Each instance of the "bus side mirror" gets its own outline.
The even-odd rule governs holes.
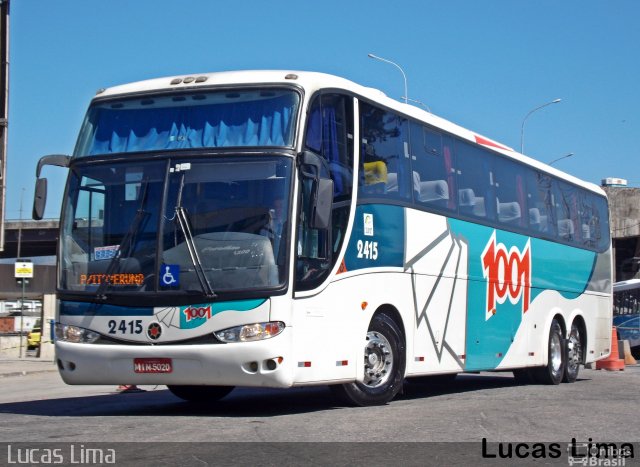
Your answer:
[[[328,168],[325,162],[315,153],[309,151],[305,151],[299,155],[301,174],[307,179],[312,180],[312,189],[310,194],[312,210],[309,226],[314,229],[323,230],[328,230],[331,224],[331,219],[334,185],[332,180],[321,174],[323,167],[328,176]]]
[[[36,168],[36,181],[32,214],[32,218],[35,220],[41,220],[43,216],[46,205],[47,191],[47,178],[40,178],[42,168],[47,165],[51,165],[61,167],[68,167],[71,157],[67,155],[48,155],[40,158]]]
[[[43,218],[44,212],[46,206],[47,190],[47,178],[37,178],[35,186],[34,201],[32,215],[33,220],[40,220]]]
[[[315,229],[324,230],[329,229],[331,222],[332,205],[334,190],[334,185],[332,179],[320,178],[315,185],[315,202],[311,222],[311,227]]]

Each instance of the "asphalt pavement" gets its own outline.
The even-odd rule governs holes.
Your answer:
[[[0,378],[8,377],[23,376],[29,374],[51,372],[56,372],[57,368],[53,360],[44,360],[40,358],[27,356],[22,358],[8,357],[0,355]]]

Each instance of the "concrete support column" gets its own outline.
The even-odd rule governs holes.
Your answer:
[[[40,357],[42,360],[55,361],[55,352],[54,343],[52,339],[52,330],[51,326],[55,319],[56,315],[56,294],[47,294],[43,296],[43,311],[42,330],[40,352]]]

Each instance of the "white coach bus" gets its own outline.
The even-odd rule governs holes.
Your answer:
[[[551,384],[575,381],[579,366],[609,355],[612,314],[611,253],[607,200],[602,190],[425,111],[387,98],[382,92],[333,76],[311,72],[239,71],[157,79],[100,90],[90,104],[73,156],[44,156],[38,164],[34,218],[43,217],[47,181],[39,175],[46,164],[69,168],[62,212],[58,262],[57,363],[64,382],[71,384],[161,384],[186,401],[216,401],[237,386],[282,387],[328,384],[351,404],[368,405],[388,403],[400,390],[405,378],[483,370],[511,370],[519,376]]]

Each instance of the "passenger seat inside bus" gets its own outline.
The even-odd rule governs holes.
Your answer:
[[[541,217],[540,210],[537,208],[530,208],[529,211],[529,226],[534,230],[540,230],[541,224]]]
[[[425,203],[431,203],[445,206],[449,198],[448,183],[444,180],[428,180],[430,181],[419,182],[419,201]]]
[[[486,217],[487,215],[485,204],[485,198],[475,196],[474,190],[470,188],[466,188],[458,190],[458,195],[459,213],[469,215],[476,217]]]
[[[385,188],[385,193],[399,193],[398,180],[398,174],[394,172],[387,173],[387,180]],[[419,199],[420,193],[420,177],[417,171],[413,171],[413,186],[414,192],[416,199]]]
[[[382,161],[376,161],[372,162],[364,162],[365,193],[380,193],[385,191],[388,180],[388,172],[386,164]]]
[[[498,217],[499,222],[504,223],[508,223],[515,224],[520,220],[521,216],[521,208],[518,202],[515,201],[511,202],[501,202],[497,199]]]
[[[574,227],[572,219],[563,219],[558,221],[558,234],[560,238],[567,240],[572,239],[574,234]]]

